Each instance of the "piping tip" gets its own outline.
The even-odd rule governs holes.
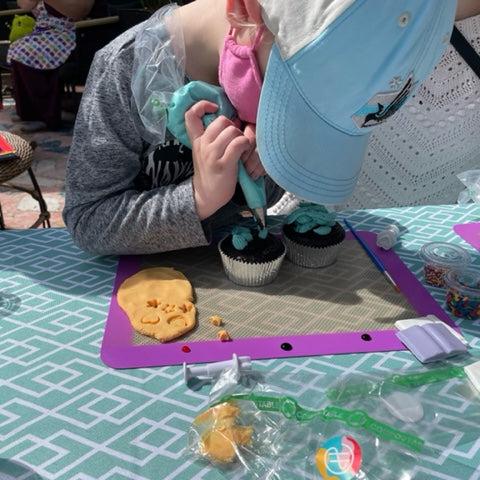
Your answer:
[[[265,229],[267,225],[266,224],[266,209],[264,208],[255,208],[257,209],[252,209],[252,212],[254,217],[256,221],[262,229]]]

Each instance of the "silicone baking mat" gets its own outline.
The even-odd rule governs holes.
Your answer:
[[[397,350],[405,349],[395,335],[394,324],[396,320],[434,314],[451,324],[451,320],[394,252],[386,252],[376,247],[374,233],[359,232],[381,258],[403,293],[397,293],[376,268],[359,245],[349,234],[336,263],[324,269],[306,269],[294,265],[286,259],[278,277],[272,284],[258,288],[241,287],[230,282],[224,274],[219,255],[215,248],[202,248],[142,257],[123,257],[119,263],[101,353],[102,359],[107,365],[117,368],[127,368],[217,361],[231,358],[232,354],[248,355],[255,359],[328,354]],[[175,341],[163,344],[153,339],[134,332],[127,317],[116,301],[116,292],[123,280],[141,269],[151,266],[166,266],[173,267],[185,274],[195,289],[198,325],[196,329]],[[207,319],[212,315],[220,315],[224,320],[224,327],[234,339],[230,342],[221,342],[215,338],[218,330]]]
[[[480,222],[471,222],[473,223],[459,224],[454,226],[454,231],[462,238],[468,243],[478,250],[480,250]]]

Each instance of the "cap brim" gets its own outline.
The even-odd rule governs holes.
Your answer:
[[[270,57],[263,85],[257,119],[257,146],[262,163],[269,176],[280,186],[303,199],[317,203],[334,204],[343,203],[353,192],[364,158],[370,134],[358,135],[350,135],[336,128],[324,120],[311,108],[298,91],[279,54],[278,49],[274,44]],[[318,88],[325,89],[325,95],[329,95],[328,86],[319,84]]]

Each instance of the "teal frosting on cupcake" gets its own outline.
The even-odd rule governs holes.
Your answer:
[[[332,229],[336,222],[336,214],[329,212],[324,206],[310,203],[306,203],[300,205],[297,209],[288,216],[285,223],[293,225],[294,230],[298,233],[305,233],[311,231],[319,235],[327,235],[331,233]]]
[[[232,244],[236,250],[241,251],[245,249],[248,245],[248,244],[254,240],[254,237],[250,228],[242,226],[234,226],[231,233],[232,235]],[[260,229],[258,235],[258,237],[262,239],[266,239],[268,234],[268,229]]]

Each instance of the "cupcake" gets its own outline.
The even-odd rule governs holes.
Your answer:
[[[337,258],[340,247],[345,238],[345,232],[341,225],[337,222],[335,213],[331,213],[323,206],[308,203],[302,205],[288,216],[283,226],[284,241],[287,247],[287,256],[291,262],[303,267],[314,268],[325,267],[334,263]]]
[[[237,284],[245,286],[261,286],[272,282],[277,276],[286,253],[286,248],[282,241],[265,230],[260,230],[237,226],[232,229],[232,233],[224,238],[218,245],[219,250],[227,277],[232,281]]]

